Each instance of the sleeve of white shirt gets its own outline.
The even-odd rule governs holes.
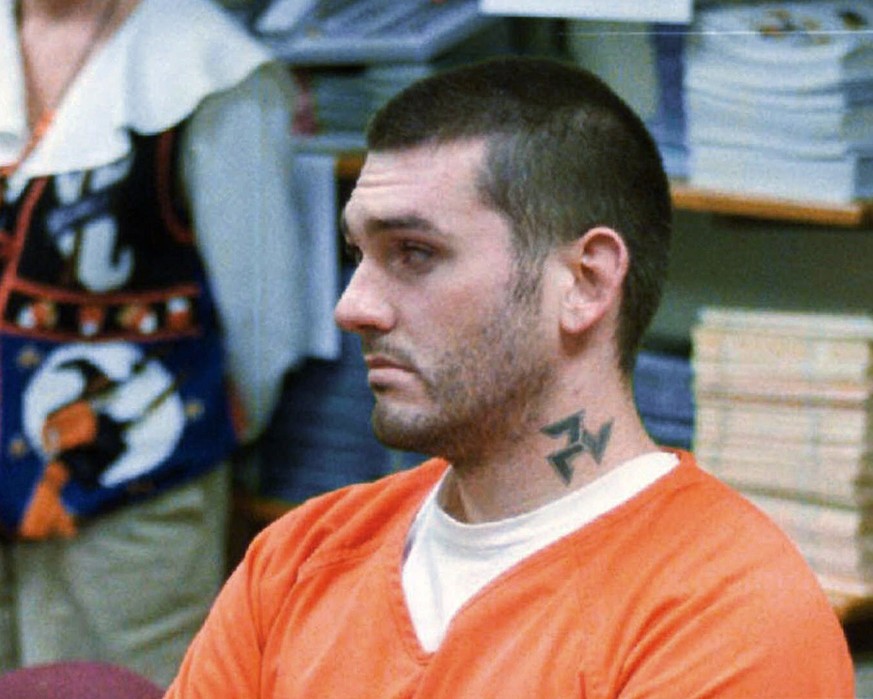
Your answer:
[[[208,273],[222,323],[231,378],[246,414],[245,440],[254,439],[264,428],[275,406],[285,371],[301,360],[306,351],[308,322],[305,299],[305,243],[292,190],[291,100],[293,88],[284,67],[275,63],[262,66],[236,87],[205,99],[193,116],[183,142],[182,174],[192,213],[197,242]]]

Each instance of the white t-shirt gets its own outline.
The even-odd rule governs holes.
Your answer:
[[[628,461],[591,483],[559,499],[530,512],[499,521],[479,524],[464,524],[448,516],[438,504],[438,496],[445,476],[430,493],[416,517],[410,531],[402,577],[404,593],[413,623],[422,646],[430,652],[437,648],[457,611],[483,587],[525,558],[584,526],[630,499],[667,473],[679,463],[676,455],[666,452],[653,452]]]

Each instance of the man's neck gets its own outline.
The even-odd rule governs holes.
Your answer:
[[[452,459],[453,468],[440,493],[440,506],[456,520],[471,523],[500,520],[527,512],[563,496],[590,483],[628,460],[658,449],[641,424],[629,387],[611,397],[599,396],[600,400],[575,399],[564,403],[541,428],[526,439],[495,447],[475,460]]]

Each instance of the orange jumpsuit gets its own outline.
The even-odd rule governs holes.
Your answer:
[[[748,697],[853,697],[853,667],[841,627],[809,568],[786,537],[748,502],[696,466],[690,454],[680,453],[680,465],[640,494],[586,526],[520,562],[479,592],[456,614],[438,651],[427,654],[419,645],[407,611],[401,585],[402,556],[408,528],[420,504],[447,465],[438,459],[378,482],[333,492],[307,503],[274,524],[258,537],[225,587],[166,697],[190,699],[304,698],[337,699],[641,698]]]

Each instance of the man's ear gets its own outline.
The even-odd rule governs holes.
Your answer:
[[[563,249],[561,258],[570,274],[567,278],[573,282],[565,287],[561,305],[561,327],[566,333],[577,334],[588,329],[613,310],[617,314],[621,299],[622,287],[629,265],[629,252],[623,238],[613,229],[606,227],[596,227],[589,230],[577,240]]]

